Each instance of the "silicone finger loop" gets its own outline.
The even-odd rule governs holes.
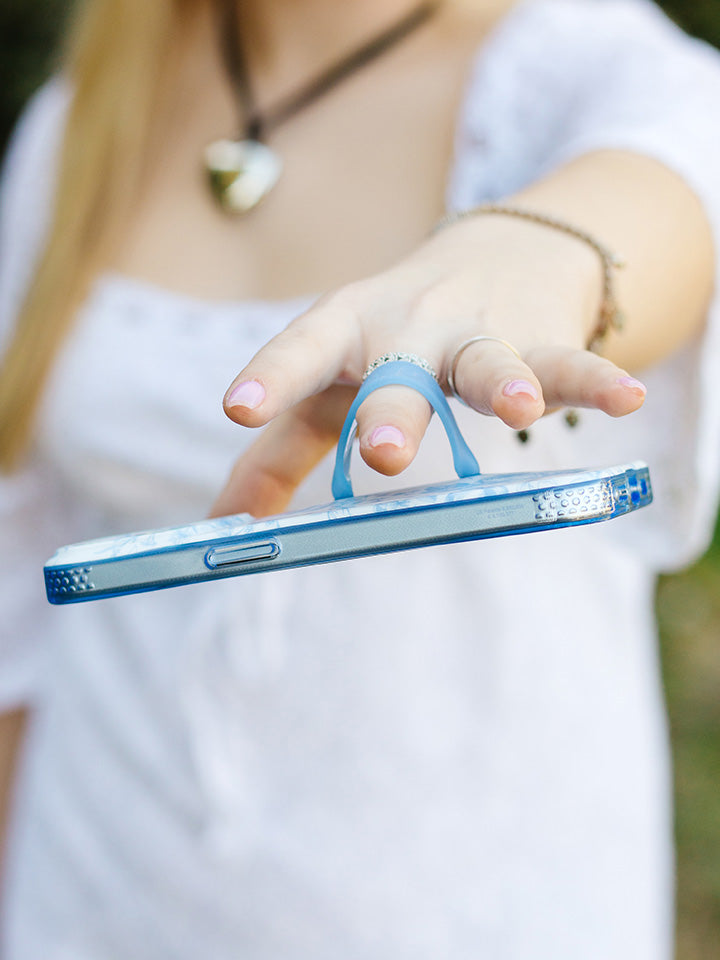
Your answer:
[[[399,385],[410,387],[426,398],[442,421],[450,443],[454,466],[458,478],[480,475],[480,469],[476,459],[463,437],[445,397],[434,377],[423,369],[412,363],[404,361],[386,362],[369,374],[362,384],[348,412],[338,443],[332,486],[332,493],[336,500],[354,496],[350,476],[350,466],[357,411],[366,398],[374,391],[384,386]]]

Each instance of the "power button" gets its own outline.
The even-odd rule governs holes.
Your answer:
[[[210,549],[205,556],[205,563],[211,569],[235,565],[263,559],[272,559],[280,554],[280,546],[275,540],[256,542]]]

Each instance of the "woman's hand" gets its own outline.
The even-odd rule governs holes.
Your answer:
[[[353,395],[369,363],[387,352],[414,353],[429,361],[446,387],[449,369],[460,343],[479,335],[503,338],[517,349],[522,359],[497,340],[482,340],[467,347],[458,357],[454,382],[461,397],[478,412],[499,417],[512,429],[527,428],[548,409],[561,406],[596,407],[615,417],[627,414],[642,406],[645,388],[612,362],[584,349],[597,322],[601,294],[600,265],[596,252],[574,238],[540,225],[494,216],[467,220],[444,229],[394,268],[326,295],[260,350],[232,383],[223,401],[227,415],[236,422],[252,428],[270,424],[260,439],[240,461],[212,513],[247,511],[259,516],[284,509],[296,486],[335,443]],[[387,387],[370,395],[357,414],[361,456],[373,468],[388,476],[401,472],[415,456],[432,413],[426,400],[407,387]]]

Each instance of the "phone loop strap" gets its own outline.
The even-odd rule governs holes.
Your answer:
[[[335,499],[352,498],[353,492],[350,477],[350,466],[353,440],[355,435],[355,420],[358,409],[369,394],[382,387],[396,385],[407,386],[417,391],[428,401],[443,423],[450,443],[455,470],[459,478],[480,475],[480,469],[477,461],[462,435],[442,390],[432,375],[413,363],[400,360],[385,363],[371,372],[363,382],[349,410],[339,438],[332,484],[332,492]]]

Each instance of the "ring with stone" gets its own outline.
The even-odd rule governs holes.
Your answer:
[[[458,363],[463,352],[471,345],[483,341],[493,341],[499,343],[504,346],[509,350],[517,357],[522,360],[521,356],[517,349],[504,339],[497,337],[485,335],[478,335],[464,341],[459,345],[454,354],[450,363],[447,378],[448,386],[452,395],[461,402],[466,403],[458,393],[455,382],[455,376]]]
[[[374,370],[387,363],[392,362],[407,362],[419,367],[429,374],[438,382],[438,375],[432,366],[429,361],[413,353],[393,352],[384,354],[372,361],[365,371],[362,378],[363,382]]]

